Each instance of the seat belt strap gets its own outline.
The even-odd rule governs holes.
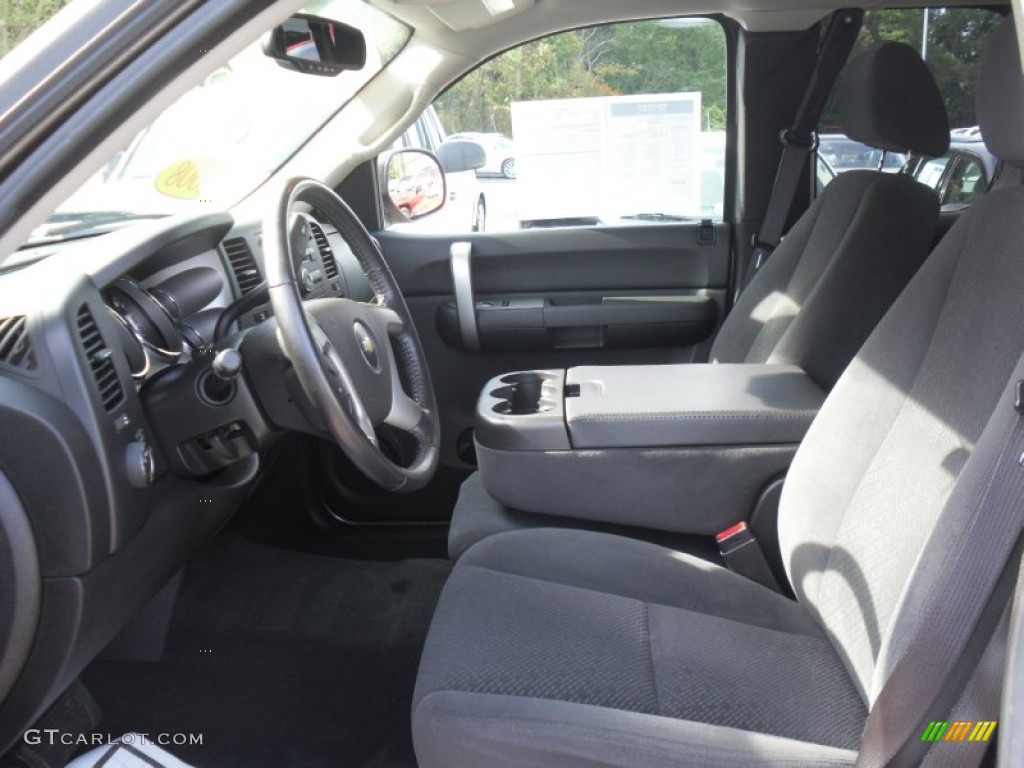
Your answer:
[[[787,219],[808,157],[817,147],[816,126],[833,85],[851,50],[861,26],[863,11],[859,9],[841,9],[832,14],[820,38],[815,67],[792,125],[780,133],[783,152],[760,230],[754,240],[755,249],[752,255],[750,275],[756,272],[781,240]]]
[[[982,491],[978,493],[969,518],[949,559],[947,587],[933,594],[913,642],[895,666],[869,713],[856,764],[857,768],[893,768],[918,765],[931,744],[921,739],[930,720],[944,720],[969,678],[1012,593],[1024,537],[1024,420],[1020,415],[1024,407],[1024,357],[1015,369],[1009,403],[1004,399],[999,407],[1015,407],[1017,415],[1003,437],[997,460]]]
[[[957,700],[944,710],[942,721],[929,722],[925,727],[932,739],[947,738],[952,742],[957,737],[964,739],[960,743],[928,750],[921,761],[921,768],[977,768],[981,766],[994,767],[993,759],[997,747],[1009,730],[1001,714],[998,720],[980,720],[980,713],[990,713],[994,718],[1000,709],[1004,674],[1009,644],[1009,629],[1013,598],[1005,606],[1000,621],[990,636],[977,637],[977,641],[985,645],[984,651],[977,654],[977,661],[970,679]],[[973,736],[974,746],[970,743]]]

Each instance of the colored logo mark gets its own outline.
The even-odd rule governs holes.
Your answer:
[[[920,738],[922,742],[937,742],[941,741],[952,742],[988,742],[997,725],[997,721],[931,721]]]
[[[158,191],[164,195],[180,199],[193,200],[199,199],[200,189],[200,180],[198,167],[193,160],[187,159],[175,163],[161,171],[155,179],[155,185]]]

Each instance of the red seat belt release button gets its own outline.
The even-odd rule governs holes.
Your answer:
[[[716,534],[715,538],[720,546],[731,538],[738,537],[742,534],[746,533],[747,537],[751,537],[746,522],[740,522]]]
[[[716,534],[715,538],[723,559],[730,570],[777,592],[781,591],[761,548],[745,522],[740,522]]]

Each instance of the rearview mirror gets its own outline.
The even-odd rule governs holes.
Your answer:
[[[270,32],[263,40],[263,52],[284,67],[308,74],[333,77],[344,71],[362,69],[366,60],[366,46],[365,37],[359,29],[333,20],[306,14],[296,14]]]
[[[444,204],[446,197],[446,180],[437,159],[431,153],[417,149],[406,149],[395,152],[387,157],[383,174],[385,178],[382,187],[390,218],[399,222],[414,220],[439,210]]]

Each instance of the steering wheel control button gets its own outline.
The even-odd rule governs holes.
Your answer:
[[[138,491],[149,487],[153,481],[155,468],[152,450],[145,440],[137,440],[128,445],[126,451],[126,473],[130,485]]]
[[[363,323],[356,321],[354,324],[354,334],[361,353],[364,360],[373,371],[378,372],[381,370],[381,364],[380,353],[377,343],[369,330]]]

